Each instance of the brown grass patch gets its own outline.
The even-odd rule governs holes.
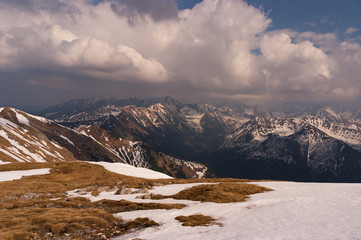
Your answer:
[[[124,226],[126,230],[128,230],[136,228],[136,229],[143,228],[158,226],[160,225],[154,221],[149,219],[150,218],[135,218],[137,219],[127,222]]]
[[[0,239],[29,239],[32,237],[32,233],[36,233],[40,235],[51,233],[52,236],[59,236],[71,233],[73,237],[79,237],[84,235],[86,229],[96,229],[96,233],[111,227],[113,230],[121,230],[121,221],[115,218],[109,213],[104,210],[96,209],[52,208],[33,208],[31,209],[16,209],[1,211],[0,226]]]
[[[123,234],[133,228],[142,228],[158,226],[159,224],[147,218],[140,218],[128,222],[124,222],[120,219],[113,217],[112,213],[119,212],[119,210],[132,211],[130,210],[152,209],[159,207],[170,210],[171,206],[161,206],[161,204],[151,206],[147,206],[143,204],[139,205],[129,202],[121,202],[111,201],[113,202],[104,201],[92,203],[87,199],[78,198],[67,201],[58,201],[46,204],[45,202],[37,201],[32,202],[34,205],[30,207],[31,203],[27,200],[20,203],[14,208],[8,208],[1,211],[0,220],[0,239],[31,239],[35,234],[42,239],[47,236],[58,237],[68,234],[73,239],[100,239],[98,234],[102,234],[109,238],[118,235]]]
[[[98,194],[95,188],[102,186],[107,186],[112,188],[118,184],[129,187],[136,188],[146,188],[151,189],[154,185],[171,184],[196,183],[199,182],[211,183],[218,182],[235,182],[246,181],[248,180],[232,179],[152,179],[152,180],[122,175],[107,171],[102,166],[79,161],[74,162],[40,163],[19,163],[0,165],[0,171],[17,170],[24,170],[38,168],[45,168],[52,167],[50,174],[42,175],[27,176],[17,180],[5,182],[0,182],[0,197],[25,194],[27,192],[60,194],[71,190],[94,186],[94,195]]]
[[[154,226],[154,222],[149,221],[137,220],[131,224],[121,223],[120,219],[115,219],[111,213],[137,210],[182,208],[186,205],[178,204],[136,203],[125,201],[104,200],[97,202],[91,202],[85,198],[79,197],[66,199],[66,192],[71,190],[89,188],[92,193],[97,195],[97,188],[106,186],[110,188],[122,185],[129,187],[138,188],[146,187],[150,188],[154,185],[153,181],[145,179],[126,176],[107,171],[102,166],[81,162],[60,162],[58,163],[31,163],[9,164],[0,166],[1,170],[7,171],[12,170],[22,170],[52,167],[50,174],[29,176],[14,181],[0,182],[0,239],[32,239],[31,233],[37,233],[45,238],[45,234],[61,235],[69,232],[73,240],[85,234],[92,236],[92,232],[108,234],[107,238],[113,236],[115,232],[120,235],[134,226],[141,227]],[[23,199],[25,195],[30,193],[36,195],[36,199]],[[51,197],[61,197],[57,200],[50,200]]]
[[[151,197],[154,199],[158,199],[169,198],[189,200],[195,201],[208,202],[222,203],[239,202],[245,201],[248,197],[248,195],[252,194],[261,193],[265,191],[271,191],[272,189],[267,188],[256,185],[244,183],[222,183],[218,184],[201,185],[192,187],[193,188],[186,189],[174,195],[167,196],[159,195],[155,195]]]
[[[46,168],[50,168],[54,167],[55,163],[51,162],[41,163],[23,163],[19,162],[17,163],[13,163],[0,165],[0,172],[7,171],[26,170],[37,169]]]
[[[94,203],[97,207],[106,209],[107,211],[111,213],[123,212],[132,211],[143,210],[164,209],[168,210],[171,209],[181,209],[185,207],[187,205],[181,204],[171,204],[149,203],[140,203],[132,202],[124,200],[117,201],[113,200],[102,200]]]
[[[182,226],[189,226],[193,227],[198,226],[204,226],[217,225],[222,226],[222,224],[215,221],[218,220],[209,216],[205,216],[200,214],[195,214],[197,215],[183,216],[179,216],[174,219],[179,220],[177,221],[182,222]]]
[[[246,179],[225,178],[207,178],[205,179],[160,179],[156,180],[156,182],[164,184],[179,184],[198,183],[211,183],[230,182],[250,182],[250,180]]]
[[[0,216],[0,239],[31,239],[31,233],[36,233],[40,236],[45,236],[50,233],[54,236],[60,236],[69,233],[73,240],[79,237],[87,236],[91,239],[98,239],[97,234],[101,233],[109,237],[122,234],[133,228],[140,228],[157,226],[157,223],[148,219],[136,219],[132,221],[123,223],[120,219],[114,218],[112,214],[120,212],[140,210],[159,209],[180,209],[186,206],[182,204],[137,203],[121,200],[122,201],[109,200],[104,200],[93,202],[86,198],[80,197],[63,199],[54,200],[44,199],[40,200],[36,199],[32,200],[16,200],[0,202],[0,209],[2,209]]]
[[[36,207],[37,208],[62,208],[85,209],[101,209],[105,210],[110,213],[114,213],[132,211],[142,210],[165,209],[167,210],[172,209],[182,209],[187,205],[181,204],[173,204],[151,203],[140,203],[123,200],[118,201],[114,200],[101,200],[96,202],[92,202],[88,199],[83,197],[75,197],[77,198],[60,199],[56,200],[44,199],[22,200],[18,199],[10,201],[6,201],[0,202],[0,209],[5,209],[9,210],[16,209],[28,209]]]
[[[42,175],[26,176],[21,179],[7,182],[0,182],[0,198],[6,195],[10,196],[25,194],[26,192],[59,194],[71,190],[83,188],[90,186],[96,188],[102,186],[107,186],[112,188],[119,183],[126,186],[136,188],[140,188],[144,186],[153,187],[153,182],[145,179],[126,176],[110,172],[106,170],[101,166],[84,162],[62,162],[60,163],[54,163],[53,167],[50,172],[50,174]],[[30,164],[7,164],[6,168],[10,170],[19,169],[26,169]],[[41,164],[37,166],[49,167],[48,164]]]

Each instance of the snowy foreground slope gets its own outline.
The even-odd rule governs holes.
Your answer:
[[[159,223],[159,227],[146,229],[121,236],[114,239],[130,239],[137,238],[150,240],[187,239],[227,240],[236,239],[322,239],[361,239],[360,221],[361,217],[361,184],[313,183],[279,182],[260,182],[254,183],[276,190],[269,192],[253,195],[246,202],[221,204],[213,203],[203,203],[191,201],[170,199],[158,200],[149,200],[135,199],[136,195],[116,195],[104,192],[97,197],[87,195],[93,202],[104,198],[117,200],[122,199],[140,202],[185,203],[188,207],[178,210],[150,210],[119,213],[115,215],[125,220],[129,220],[139,217],[148,217]],[[198,214],[208,215],[218,219],[223,226],[214,225],[207,227],[184,227],[174,218],[180,215],[191,215]],[[158,187],[149,192],[161,194],[172,194],[197,184],[176,184]]]
[[[118,213],[114,215],[126,221],[141,217],[147,217],[157,222],[161,226],[148,228],[128,233],[112,239],[115,240],[135,239],[158,240],[166,239],[179,240],[194,239],[221,240],[240,239],[245,240],[262,239],[318,239],[339,239],[352,240],[361,239],[360,221],[361,217],[361,184],[323,183],[276,182],[255,182],[255,184],[274,189],[273,191],[252,195],[247,201],[238,203],[203,203],[195,201],[168,199],[158,200],[140,199],[136,197],[144,194],[115,195],[113,191],[105,191],[96,196],[92,196],[90,192],[85,194],[76,190],[68,192],[68,197],[77,196],[87,197],[92,201],[97,201],[103,199],[126,200],[136,202],[181,203],[186,205],[184,209],[161,210],[147,210]],[[170,178],[163,174],[140,168],[130,168],[126,165],[120,163],[110,164],[98,163],[109,170],[127,175],[151,178]],[[174,218],[181,215],[186,215],[201,214],[214,217],[222,226],[214,225],[206,227],[184,227]],[[205,183],[192,183],[190,184],[172,184],[156,187],[148,192],[155,194],[171,195],[177,193],[186,188]],[[0,172],[0,180],[7,181],[27,175],[48,174],[50,169],[35,169],[33,170]]]

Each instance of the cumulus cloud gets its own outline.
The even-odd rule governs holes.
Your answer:
[[[272,21],[265,13],[241,0],[205,0],[192,9],[178,10],[173,0],[105,0],[94,6],[87,0],[14,0],[0,2],[0,73],[4,75],[22,73],[28,77],[20,82],[52,81],[51,86],[66,88],[69,84],[64,84],[64,79],[73,87],[88,77],[93,82],[111,81],[124,84],[129,90],[129,95],[138,95],[148,90],[181,96],[197,95],[206,98],[222,98],[237,99],[249,102],[300,100],[305,102],[356,99],[360,93],[361,48],[359,43],[350,40],[340,41],[335,33],[319,34],[312,32],[298,32],[288,29],[269,31],[268,29]],[[356,29],[350,28],[344,34],[354,34]]]
[[[0,69],[4,71],[10,70],[14,71],[26,68],[44,69],[60,68],[65,71],[74,72],[107,80],[114,80],[131,79],[141,81],[162,82],[167,80],[167,72],[161,63],[151,58],[145,58],[135,50],[129,47],[120,44],[114,47],[103,41],[96,38],[88,37],[84,38],[78,37],[71,32],[58,25],[43,23],[39,25],[35,24],[25,27],[18,27],[5,31],[0,31],[0,47],[3,51],[0,55]]]
[[[269,89],[276,92],[280,91],[292,94],[299,92],[309,92],[320,93],[329,91],[329,81],[332,76],[330,70],[330,65],[327,55],[321,50],[317,48],[309,41],[305,41],[297,44],[291,42],[290,36],[284,33],[278,33],[280,34],[265,35],[260,42],[260,49],[263,54],[263,72]]]

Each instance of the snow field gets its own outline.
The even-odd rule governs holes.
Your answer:
[[[50,172],[50,168],[45,168],[43,169],[24,170],[10,171],[0,172],[0,182],[6,181],[10,181],[22,178],[23,176],[40,175],[49,174]]]
[[[88,163],[97,164],[103,166],[106,170],[120,174],[136,177],[151,179],[171,179],[173,178],[163,173],[158,172],[145,168],[139,168],[126,164],[122,163],[118,163],[98,162],[90,162]]]
[[[187,205],[184,209],[162,210],[149,210],[118,213],[114,215],[125,220],[130,220],[139,217],[147,217],[159,223],[159,227],[145,229],[120,236],[114,239],[119,240],[137,238],[151,240],[159,240],[171,238],[175,240],[202,239],[212,240],[216,239],[233,240],[240,239],[244,240],[285,239],[318,239],[323,240],[336,239],[355,240],[360,239],[361,233],[360,223],[361,215],[361,184],[319,183],[272,182],[253,183],[276,190],[268,192],[252,195],[247,201],[238,203],[204,203],[192,201],[168,199],[158,200],[149,200],[135,199],[135,195],[114,195],[114,192],[103,192],[97,198],[90,195],[94,202],[104,198],[118,200],[123,199],[140,202],[175,203],[183,203]],[[207,227],[184,227],[174,218],[180,215],[191,215],[200,214],[211,216],[218,219],[223,225],[222,227],[215,225]],[[157,187],[149,192],[169,195],[198,184],[175,184]]]

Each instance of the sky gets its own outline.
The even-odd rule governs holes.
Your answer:
[[[361,13],[361,0],[334,0],[177,0],[0,0],[0,106],[10,106],[28,110],[34,110],[75,98],[96,96],[124,98],[131,97],[150,97],[171,96],[183,102],[238,102],[247,104],[286,105],[327,105],[358,109],[361,98]]]

